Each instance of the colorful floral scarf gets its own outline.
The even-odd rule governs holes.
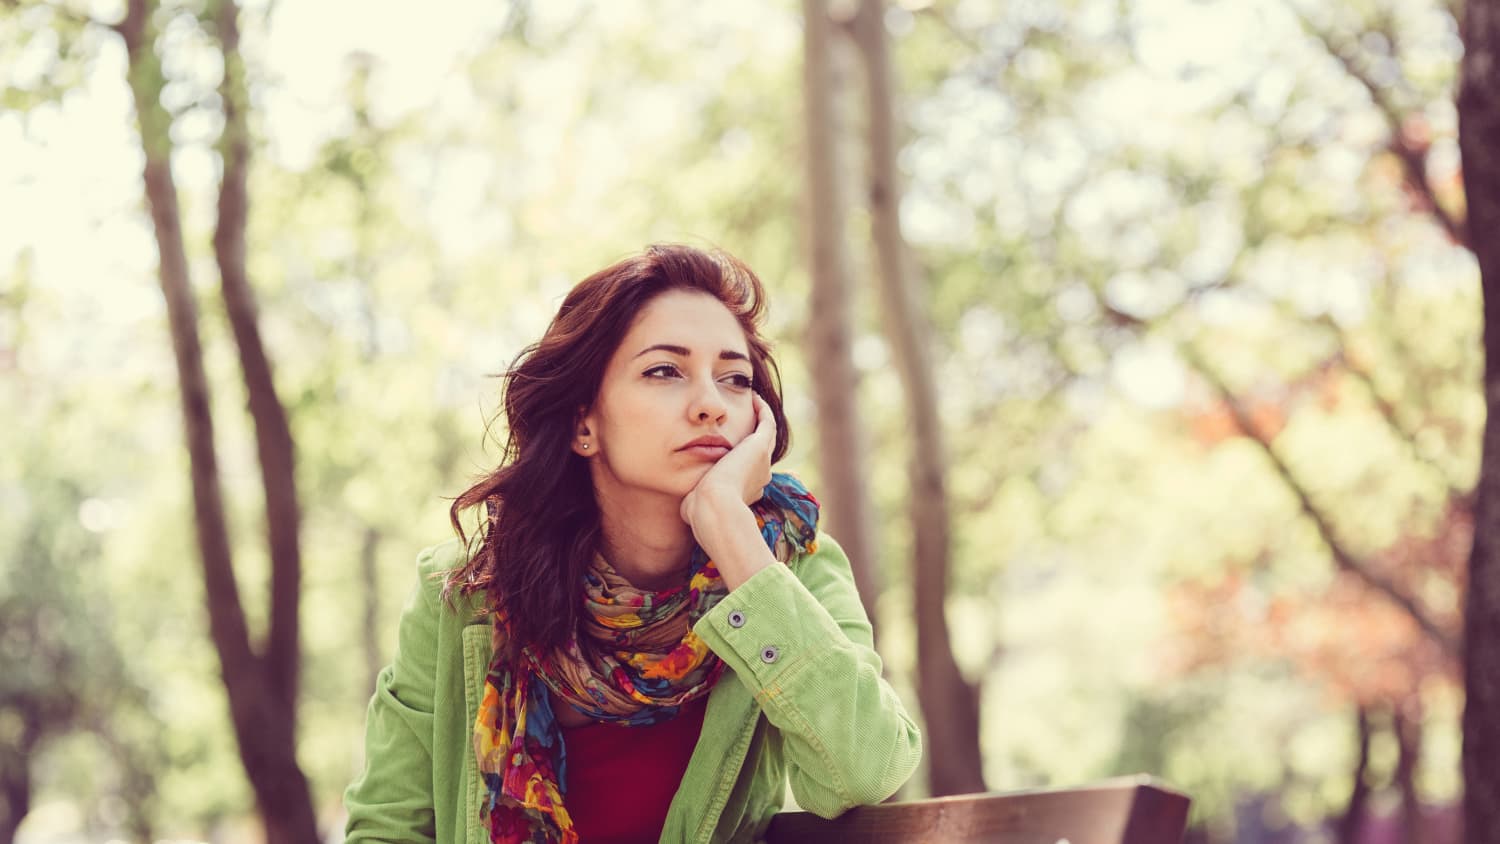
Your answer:
[[[634,588],[598,554],[583,584],[585,611],[581,629],[594,647],[584,651],[575,632],[566,647],[543,654],[524,647],[512,662],[503,658],[506,631],[503,618],[496,612],[493,631],[496,659],[488,673],[472,740],[489,797],[482,809],[494,844],[576,844],[578,837],[564,804],[566,789],[566,755],[561,729],[553,714],[554,704],[568,705],[598,721],[637,726],[671,719],[685,702],[708,694],[720,676],[725,664],[691,631],[694,624],[729,593],[718,571],[701,548],[694,547],[686,583],[659,592]],[[761,499],[751,506],[767,545],[782,564],[815,550],[819,503],[794,476],[775,472]]]

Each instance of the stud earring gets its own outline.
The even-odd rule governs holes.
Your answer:
[[[581,447],[586,450],[591,446],[587,443],[583,443]]]

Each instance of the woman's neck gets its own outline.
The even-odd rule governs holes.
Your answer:
[[[682,520],[678,504],[665,499],[658,500],[653,497],[626,502],[605,500],[599,502],[604,557],[616,571],[634,586],[641,589],[660,590],[676,585],[686,573],[695,543],[691,528]]]

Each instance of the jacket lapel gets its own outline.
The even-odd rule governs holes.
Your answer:
[[[462,628],[464,703],[467,729],[460,734],[467,736],[472,734],[492,656],[491,626],[487,623],[471,623]],[[474,749],[470,740],[461,750],[464,759],[461,809],[462,813],[460,822],[465,831],[465,841],[469,844],[482,844],[489,840],[480,818],[480,807],[485,796]]]

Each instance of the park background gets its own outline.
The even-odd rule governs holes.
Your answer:
[[[285,775],[289,742],[319,834],[338,840],[342,789],[359,770],[364,710],[378,668],[390,658],[417,551],[451,535],[447,501],[499,456],[498,373],[543,330],[568,287],[592,271],[655,240],[724,247],[764,279],[793,438],[786,461],[824,499],[829,525],[855,558],[889,676],[929,736],[926,764],[900,796],[1066,786],[1144,770],[1194,797],[1192,842],[1455,841],[1462,787],[1460,629],[1485,413],[1480,272],[1468,245],[1457,129],[1460,6],[1435,0],[902,0],[898,2],[287,2],[8,2],[0,3],[0,842],[263,840],[255,779]],[[184,353],[200,360],[223,518],[218,580],[203,559],[179,375]],[[251,699],[241,729],[285,723],[258,763],[241,759],[229,695]],[[160,218],[164,183],[174,191],[180,248]]]

